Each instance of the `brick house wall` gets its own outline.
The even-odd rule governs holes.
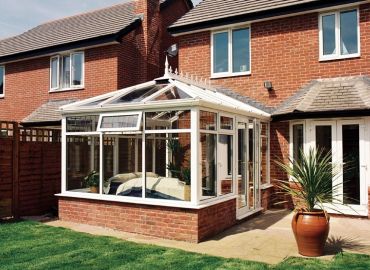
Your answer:
[[[291,96],[312,80],[320,78],[370,74],[370,34],[368,30],[370,26],[370,4],[362,4],[360,8],[360,15],[361,57],[357,58],[319,62],[319,16],[318,12],[267,21],[254,23],[251,26],[251,75],[212,79],[212,83],[225,86],[235,91],[252,98],[270,107],[275,107]],[[204,31],[196,33],[179,36],[180,53],[179,58],[179,67],[182,72],[196,75],[205,78],[211,78],[211,31]],[[271,123],[270,135],[271,139],[271,160],[278,159],[286,161],[289,155],[289,122]],[[287,178],[275,164],[271,161],[271,181]],[[274,89],[270,92],[265,89],[263,83],[267,80],[272,81]]]
[[[99,95],[119,89],[151,80],[162,75],[164,67],[161,67],[160,59],[164,61],[160,56],[165,54],[163,48],[173,41],[167,33],[163,34],[165,29],[176,19],[189,10],[185,0],[173,1],[163,9],[164,14],[160,16],[160,9],[159,0],[139,0],[136,12],[144,14],[144,21],[141,25],[122,38],[120,43],[93,48],[85,49],[85,85],[84,89],[70,91],[50,92],[50,56],[10,63],[5,64],[5,97],[0,99],[0,119],[19,122],[40,106],[50,100],[73,99],[82,99]],[[173,13],[171,17],[162,22],[163,16]],[[164,35],[163,42],[160,35]],[[146,18],[150,18],[149,23]]]
[[[63,221],[67,221],[105,227],[120,230],[127,232],[141,234],[168,239],[184,241],[197,243],[204,240],[225,230],[236,223],[236,200],[232,199],[228,201],[202,209],[187,209],[147,205],[132,204],[126,203],[89,200],[59,197],[59,218]]]

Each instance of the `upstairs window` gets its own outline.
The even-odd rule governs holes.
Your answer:
[[[0,97],[4,97],[4,89],[5,73],[5,68],[4,66],[0,66]]]
[[[82,51],[73,53],[57,56],[52,57],[50,61],[50,86],[51,90],[66,90],[78,88],[82,88],[84,83],[83,81],[84,67],[84,54]]]
[[[356,57],[360,55],[359,20],[358,9],[354,9],[350,10],[340,11],[322,14],[320,16],[320,60],[328,60],[344,58]]]
[[[250,29],[248,26],[247,28],[233,29],[217,32],[212,33],[212,76],[215,77],[250,74]]]

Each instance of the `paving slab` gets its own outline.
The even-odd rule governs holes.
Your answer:
[[[241,223],[233,227],[213,238],[198,244],[163,239],[118,231],[101,227],[55,220],[44,222],[50,226],[65,227],[80,232],[114,237],[138,243],[149,244],[173,248],[183,249],[182,250],[223,257],[257,261],[272,264],[276,264],[291,256],[299,256],[293,234],[290,225],[293,213],[285,210],[277,210],[273,211],[268,211],[262,215]],[[330,260],[336,254],[342,251],[358,253],[370,254],[370,220],[336,217],[331,218],[331,228],[326,250],[326,255],[319,258]]]

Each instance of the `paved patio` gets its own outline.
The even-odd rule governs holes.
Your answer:
[[[179,249],[206,254],[231,258],[238,258],[275,264],[280,262],[286,258],[292,256],[298,256],[295,240],[290,227],[290,223],[292,218],[292,213],[285,210],[278,210],[276,211],[269,211],[260,216],[237,225],[214,238],[198,244],[188,243],[161,239],[128,233],[121,232],[109,229],[87,225],[60,221],[59,220],[46,222],[49,226],[65,227],[77,231],[98,235],[111,236],[139,243],[151,244]],[[343,251],[370,254],[370,220],[342,218],[335,217],[331,219],[331,230],[326,249],[326,255],[321,259],[331,259],[334,254]]]

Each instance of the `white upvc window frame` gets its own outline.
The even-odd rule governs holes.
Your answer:
[[[241,76],[250,75],[251,73],[252,68],[251,37],[251,25],[245,25],[243,26],[234,27],[230,28],[211,32],[211,78],[219,78],[226,77]],[[243,72],[233,72],[233,46],[232,41],[233,35],[233,31],[237,30],[241,30],[242,29],[249,29],[249,71]],[[228,71],[226,72],[215,72],[214,69],[214,35],[221,33],[228,33]]]
[[[319,61],[326,61],[342,59],[355,58],[361,56],[361,44],[360,39],[361,41],[360,24],[360,18],[359,7],[348,8],[344,9],[336,10],[319,14]],[[353,54],[343,55],[341,54],[341,50],[340,46],[341,42],[340,19],[340,14],[343,12],[350,11],[355,9],[357,12],[357,36],[358,52]],[[323,16],[334,15],[335,17],[335,39],[336,53],[331,55],[324,55],[323,48],[324,45],[323,40]]]
[[[3,79],[2,77],[3,81],[3,91],[4,92],[0,93],[0,99],[5,97],[5,78],[6,72],[5,65],[0,65],[0,68],[3,69]]]
[[[139,112],[132,112],[118,113],[114,113],[100,114],[98,123],[97,130],[99,132],[125,132],[136,131],[140,131],[140,127],[142,122],[143,122],[143,112]],[[108,117],[125,116],[135,116],[137,115],[138,116],[138,120],[136,125],[135,127],[117,128],[102,128],[101,125],[104,117]]]
[[[49,77],[50,91],[48,92],[55,92],[73,90],[83,89],[84,88],[85,76],[85,55],[84,51],[76,51],[74,52],[64,53],[57,55],[52,56],[50,59],[50,79]],[[74,72],[73,61],[73,56],[76,55],[80,55],[82,56],[81,75],[81,84],[79,85],[73,85],[73,76]],[[62,66],[64,65],[63,60],[64,55],[65,56],[69,56],[70,58],[69,64],[70,72],[70,78],[69,87],[63,88],[62,85],[62,77],[61,73],[63,69]],[[52,61],[53,59],[57,59],[58,64],[57,65],[57,87],[52,87]]]

